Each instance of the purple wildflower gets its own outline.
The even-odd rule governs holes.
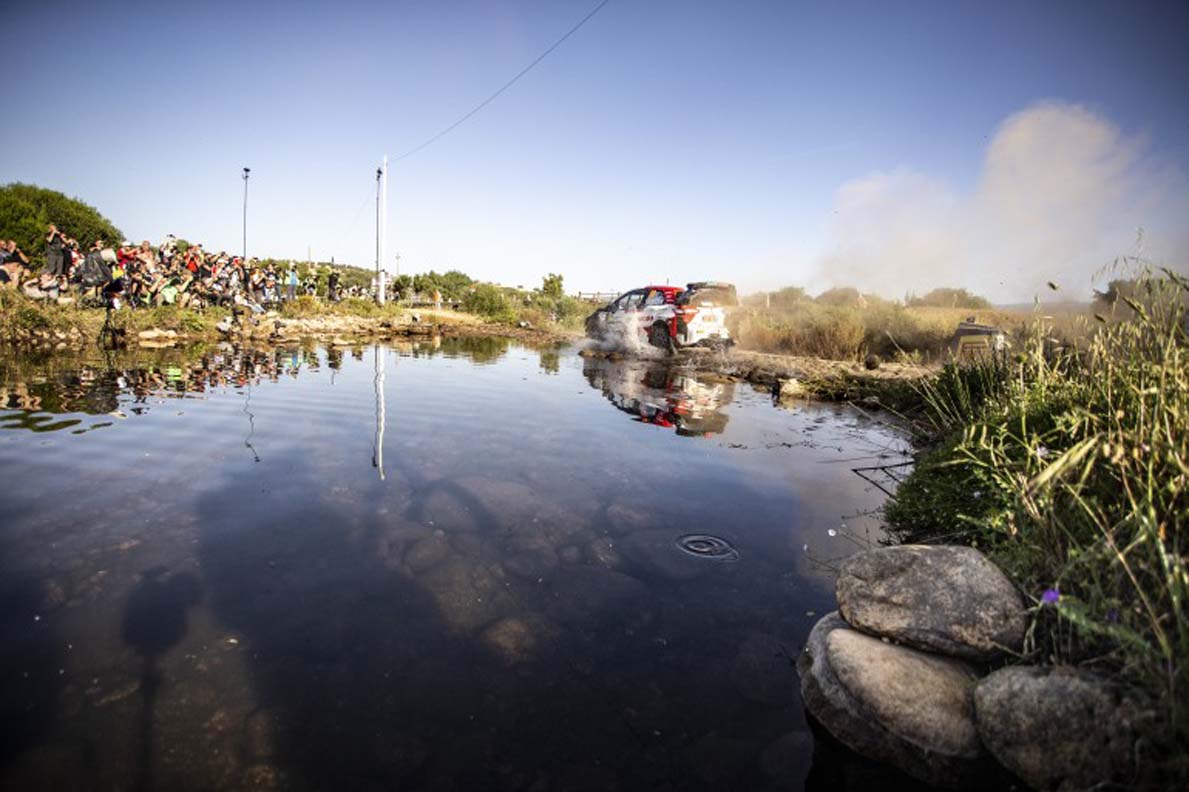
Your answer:
[[[1050,588],[1045,590],[1042,595],[1042,603],[1049,605],[1054,605],[1060,600],[1060,593],[1058,589],[1054,588]]]
[[[1106,620],[1111,623],[1119,623],[1119,614],[1117,610],[1112,608],[1107,611],[1106,616]]]

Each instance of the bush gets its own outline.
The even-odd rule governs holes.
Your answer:
[[[910,294],[905,302],[909,307],[933,307],[979,309],[991,309],[991,303],[986,299],[980,296],[972,294],[968,290],[959,288],[936,288],[919,297]]]
[[[515,314],[509,301],[503,289],[492,284],[481,283],[471,288],[463,298],[462,303],[463,309],[468,312],[480,315],[492,321],[510,322],[515,320]]]
[[[315,297],[310,295],[301,295],[294,300],[286,302],[282,305],[281,314],[288,318],[307,318],[319,315],[324,312],[324,304]]]
[[[0,187],[0,239],[14,239],[33,264],[41,266],[45,263],[47,227],[51,223],[55,223],[63,233],[78,240],[81,248],[86,249],[99,237],[116,246],[124,240],[124,234],[93,207],[59,192],[27,184],[13,183]]]
[[[815,299],[816,302],[823,305],[842,307],[856,306],[862,301],[862,296],[857,289],[849,287],[837,287],[828,290],[818,295]]]

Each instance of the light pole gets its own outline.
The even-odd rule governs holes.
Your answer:
[[[243,209],[243,253],[242,260],[246,266],[246,219],[247,207],[248,185],[249,176],[250,172],[250,168],[244,166],[243,171],[244,190]]]

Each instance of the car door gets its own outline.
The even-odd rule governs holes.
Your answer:
[[[640,307],[645,295],[645,290],[634,290],[623,295],[612,304],[613,309],[608,318],[607,325],[610,336],[630,342],[633,337],[639,337],[640,327]]]

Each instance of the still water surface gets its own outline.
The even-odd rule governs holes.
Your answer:
[[[569,350],[525,348],[499,338],[375,348],[139,354],[107,359],[0,360],[0,787],[86,789],[826,789],[855,776],[856,759],[808,732],[792,663],[816,618],[833,607],[830,562],[880,539],[875,510],[884,495],[849,470],[905,451],[899,434],[845,406],[813,405],[784,411],[746,385],[715,381],[657,363],[585,360]]]

